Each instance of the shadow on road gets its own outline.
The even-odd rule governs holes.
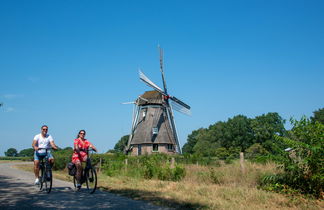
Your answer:
[[[180,202],[174,199],[167,199],[162,197],[160,193],[156,192],[137,190],[125,189],[117,190],[105,189],[112,193],[113,193],[131,198],[137,200],[143,200],[151,202],[156,205],[168,207],[174,209],[203,209],[208,207],[198,203],[190,202]]]
[[[40,192],[38,188],[31,183],[31,184],[26,183],[26,180],[15,180],[10,177],[0,175],[0,209],[56,209],[60,208],[69,209],[99,209],[103,208],[108,209],[158,209],[160,208],[140,201],[135,201],[106,192],[97,191],[93,194],[89,194],[87,190],[84,189],[79,192],[75,192],[71,187],[53,187],[52,191],[49,195],[45,192]]]

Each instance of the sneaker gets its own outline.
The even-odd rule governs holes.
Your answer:
[[[81,184],[77,184],[76,187],[78,191],[81,189]]]
[[[40,184],[39,179],[40,178],[36,178],[35,181],[35,185],[39,185]]]

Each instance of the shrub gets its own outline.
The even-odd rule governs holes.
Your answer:
[[[173,169],[173,172],[172,181],[179,181],[183,179],[186,175],[186,171],[184,167],[179,165],[175,165],[177,166]]]
[[[70,148],[67,149],[66,149],[55,151],[53,152],[53,156],[55,160],[55,163],[53,167],[53,170],[63,170],[71,160],[73,152],[74,151]]]
[[[276,140],[282,141],[293,149],[290,152],[283,155],[281,160],[284,172],[277,175],[265,176],[261,182],[261,186],[266,187],[276,187],[276,189],[283,190],[289,188],[293,190],[297,190],[303,193],[309,193],[319,198],[323,196],[324,180],[324,162],[323,158],[324,150],[324,125],[317,122],[312,122],[304,117],[299,121],[291,119],[293,125],[292,129],[287,137],[275,136]]]

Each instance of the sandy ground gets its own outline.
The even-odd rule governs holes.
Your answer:
[[[75,192],[72,183],[55,179],[53,181],[53,187],[51,193],[40,192],[38,188],[34,184],[34,176],[32,173],[20,170],[11,166],[22,163],[0,163],[0,209],[77,209],[166,209],[164,208],[155,206],[143,201],[137,201],[110,193],[97,190],[94,194],[90,194],[85,191]]]

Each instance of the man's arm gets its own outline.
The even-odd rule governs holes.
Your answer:
[[[53,149],[57,150],[58,149],[54,142],[54,140],[52,141],[50,141],[50,143]]]
[[[38,141],[34,139],[32,143],[32,146],[35,151],[39,150],[38,149],[38,146],[36,146],[37,142]]]

